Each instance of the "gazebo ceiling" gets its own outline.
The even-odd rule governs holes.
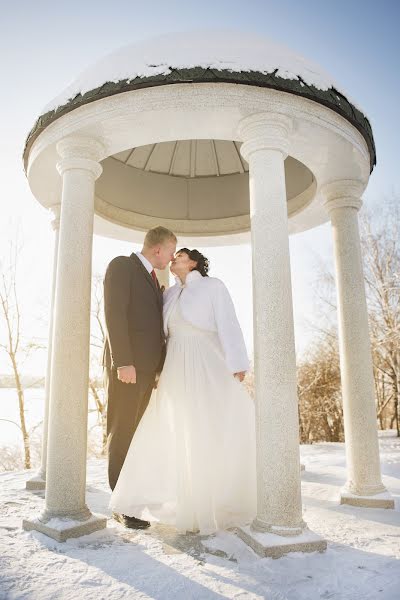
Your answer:
[[[104,58],[85,71],[44,109],[27,138],[24,154],[24,159],[26,167],[30,149],[36,138],[52,123],[64,115],[84,105],[107,97],[141,88],[187,83],[231,83],[275,89],[306,98],[328,107],[346,119],[359,130],[368,145],[371,171],[376,163],[376,152],[370,123],[363,113],[328,75],[317,65],[279,45],[254,35],[213,31],[170,34],[128,46]]]
[[[158,143],[137,147],[116,154],[112,157],[127,165],[148,172],[186,178],[209,177],[216,177],[248,171],[248,164],[240,155],[240,143],[226,140],[178,140],[178,141]]]
[[[184,220],[191,234],[195,234],[193,221],[202,222],[221,219],[236,219],[236,224],[230,226],[238,231],[249,230],[249,197],[248,164],[240,155],[240,143],[222,140],[181,140],[147,145],[123,151],[102,161],[103,173],[96,183],[96,197],[103,210],[114,216],[114,220],[136,216],[174,220],[174,226],[179,233],[179,226]],[[312,173],[307,167],[292,157],[287,157],[285,164],[286,191],[289,215],[310,202],[315,194],[315,181]]]

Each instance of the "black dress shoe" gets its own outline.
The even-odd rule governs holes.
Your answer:
[[[122,515],[124,514],[113,513],[113,518],[117,521],[125,526],[125,527],[135,529],[145,529],[151,526],[150,521],[143,520],[132,516]]]

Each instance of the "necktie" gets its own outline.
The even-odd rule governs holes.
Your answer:
[[[154,268],[151,272],[151,275],[155,284],[157,285],[158,281],[157,282],[157,278]]]

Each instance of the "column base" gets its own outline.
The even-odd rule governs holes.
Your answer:
[[[374,508],[394,509],[394,500],[388,491],[372,495],[357,495],[351,492],[346,488],[341,490],[340,499],[340,504],[344,504],[361,507]]]
[[[24,519],[22,525],[24,531],[38,531],[59,542],[64,542],[69,538],[74,538],[89,534],[107,527],[107,518],[101,515],[92,514],[89,518],[83,521],[65,518],[53,518],[45,522],[41,521],[39,517],[35,519]]]
[[[46,482],[45,475],[43,476],[40,472],[28,480],[26,482],[26,489],[29,490],[45,490],[46,486]]]
[[[260,556],[264,557],[279,558],[291,552],[322,552],[326,550],[328,542],[313,532],[307,529],[303,530],[301,534],[292,537],[282,536],[270,533],[254,531],[250,526],[237,528],[237,535]]]

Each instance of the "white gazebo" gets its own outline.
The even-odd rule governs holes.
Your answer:
[[[119,50],[86,71],[42,112],[28,137],[24,153],[25,167],[32,193],[42,205],[54,211],[56,232],[54,294],[47,379],[47,403],[41,472],[27,484],[29,488],[46,487],[45,513],[24,522],[25,529],[36,529],[60,541],[105,527],[106,518],[91,513],[85,502],[90,300],[93,233],[139,242],[148,228],[160,224],[174,230],[183,245],[235,244],[251,240],[254,308],[254,353],[256,400],[258,512],[252,525],[238,532],[261,555],[279,556],[289,551],[324,549],[327,543],[308,530],[302,518],[299,453],[298,410],[288,235],[331,220],[335,253],[342,384],[348,475],[340,502],[373,507],[393,507],[393,501],[381,482],[372,367],[358,225],[361,197],[375,163],[375,148],[369,121],[352,100],[317,66],[279,46],[254,36],[213,32],[168,35]]]

